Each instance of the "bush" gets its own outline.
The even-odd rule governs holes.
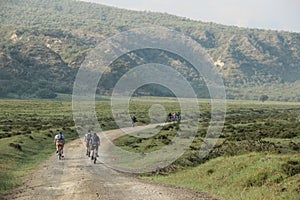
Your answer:
[[[265,102],[267,100],[268,100],[269,97],[266,95],[261,95],[259,98],[260,101]]]
[[[266,180],[267,180],[269,175],[268,174],[267,172],[261,172],[259,173],[255,176],[252,177],[246,181],[246,187],[259,187],[265,184]]]
[[[52,91],[53,90],[45,89],[41,89],[43,90],[39,90],[36,94],[37,97],[44,99],[52,99],[57,97],[57,94]]]
[[[300,162],[298,161],[291,160],[286,163],[282,165],[283,172],[289,176],[293,176],[299,173],[300,173]]]
[[[207,174],[210,175],[214,173],[216,171],[213,169],[209,169],[208,171],[207,169]]]
[[[20,144],[10,143],[9,146],[21,151],[22,151],[22,146]]]

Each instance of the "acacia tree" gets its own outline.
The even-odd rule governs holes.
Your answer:
[[[266,95],[261,95],[259,99],[260,101],[265,102],[267,100],[268,100],[269,97]]]
[[[58,95],[51,90],[47,89],[42,89],[40,90],[36,93],[36,95],[37,97],[45,99],[52,99],[56,97]]]

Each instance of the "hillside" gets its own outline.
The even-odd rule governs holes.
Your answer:
[[[156,25],[166,27],[183,33],[191,37],[202,45],[209,54],[219,69],[227,88],[227,97],[234,99],[256,99],[263,94],[267,94],[271,100],[300,101],[300,94],[294,91],[300,91],[300,33],[281,32],[266,30],[241,28],[210,23],[205,23],[171,15],[158,13],[132,11],[84,2],[68,0],[27,0],[23,1],[15,0],[1,0],[0,15],[0,36],[0,97],[12,97],[19,98],[36,97],[40,98],[55,97],[55,93],[72,93],[72,88],[76,73],[88,52],[103,40],[118,33],[135,28],[146,27]],[[189,65],[183,61],[165,52],[152,51],[148,52],[142,50],[133,57],[125,56],[111,66],[113,70],[105,76],[103,81],[99,84],[99,90],[103,94],[109,93],[115,82],[124,72],[129,66],[141,64],[160,55],[163,59],[157,58],[158,64],[164,59],[164,64],[172,65],[172,61],[179,60],[179,66]],[[208,97],[200,77],[194,77],[185,70],[185,76],[196,81],[194,85],[201,97]],[[165,96],[171,95],[169,90],[160,90],[149,86],[141,89],[142,93]]]

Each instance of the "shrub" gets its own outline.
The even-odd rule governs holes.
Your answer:
[[[261,95],[259,99],[260,101],[264,102],[270,98],[266,95]]]
[[[264,184],[266,181],[268,177],[268,173],[266,172],[261,172],[257,174],[257,175],[250,178],[246,181],[246,187],[254,187],[252,186],[256,187],[255,186],[259,187],[263,185],[264,185]]]
[[[44,99],[52,99],[57,97],[57,94],[52,91],[53,90],[45,89],[41,89],[43,90],[39,90],[36,94],[37,97]]]
[[[291,160],[286,163],[282,165],[282,168],[283,172],[289,176],[293,176],[299,173],[300,173],[300,162],[298,161]]]
[[[213,174],[215,170],[214,169],[210,169],[208,170],[207,171],[208,176],[209,175]]]
[[[22,151],[22,146],[19,144],[10,143],[9,146],[21,151]]]

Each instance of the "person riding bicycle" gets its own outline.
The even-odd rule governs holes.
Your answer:
[[[90,129],[89,129],[87,134],[85,136],[86,150],[86,156],[89,156],[89,146],[92,138],[92,134]]]
[[[134,116],[131,118],[132,122],[132,127],[134,127],[135,126],[137,122],[137,118]]]
[[[54,141],[56,148],[56,153],[58,153],[59,147],[60,145],[61,149],[62,157],[64,157],[63,150],[65,142],[65,138],[61,131],[58,131],[58,133],[56,136],[55,134]]]
[[[100,140],[99,136],[95,133],[94,133],[91,140],[91,149],[93,152],[92,156],[91,157],[92,160],[94,157],[94,156],[99,157],[98,153],[98,149],[100,145]],[[96,155],[94,155],[94,150],[96,150]]]

